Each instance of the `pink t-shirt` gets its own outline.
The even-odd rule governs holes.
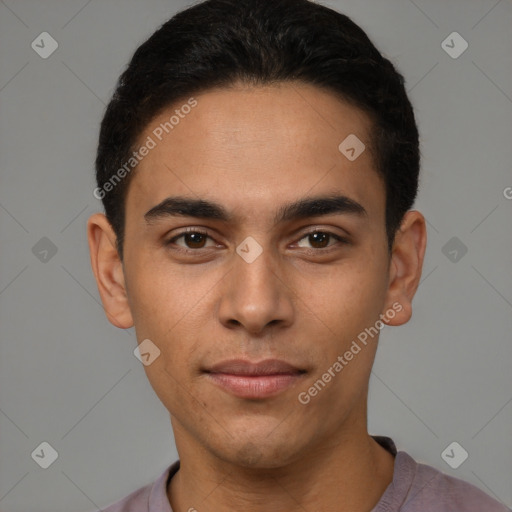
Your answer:
[[[371,512],[512,512],[509,508],[489,496],[471,484],[443,473],[430,466],[417,463],[404,451],[397,451],[394,443],[390,438],[381,436],[372,437],[395,456],[393,479],[376,505]],[[179,459],[166,469],[155,482],[139,489],[121,500],[107,507],[103,512],[173,512],[166,494],[167,484],[179,468]]]

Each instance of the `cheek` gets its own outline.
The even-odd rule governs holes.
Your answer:
[[[172,376],[186,372],[187,364],[193,360],[194,353],[204,342],[204,320],[200,318],[205,307],[211,307],[206,293],[211,286],[207,286],[205,290],[197,280],[181,279],[177,276],[172,276],[168,270],[160,269],[156,266],[145,265],[146,270],[136,273],[136,280],[130,285],[130,302],[138,341],[148,338],[154,342],[161,351],[161,357],[158,361],[165,361],[165,369],[168,373],[167,378],[172,380]],[[160,376],[152,375],[153,378],[166,378],[165,372]]]
[[[186,287],[181,286],[179,281],[171,276],[169,271],[149,262],[141,262],[136,270],[128,274],[134,277],[127,285],[129,292],[129,301],[136,329],[142,336],[159,338],[174,327],[187,313]]]
[[[304,302],[309,305],[335,334],[340,334],[343,339],[356,335],[368,325],[372,325],[378,317],[385,302],[387,278],[383,266],[372,259],[361,258],[341,266],[324,278],[322,284],[317,286],[311,286],[303,292],[307,294]]]

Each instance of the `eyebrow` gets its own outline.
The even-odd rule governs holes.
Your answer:
[[[276,224],[305,218],[335,214],[350,214],[362,217],[368,215],[366,209],[358,202],[344,195],[327,195],[300,199],[280,207],[275,216],[274,220]],[[179,216],[218,220],[226,222],[233,221],[234,216],[221,205],[212,201],[201,199],[197,199],[180,196],[173,196],[165,199],[145,213],[144,217],[147,223],[168,217]]]

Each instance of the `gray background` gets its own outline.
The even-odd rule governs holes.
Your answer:
[[[86,218],[102,206],[93,196],[93,164],[100,120],[117,78],[138,45],[185,3],[174,0],[84,0],[54,1],[0,0],[0,211],[2,256],[0,260],[0,509],[4,512],[60,512],[97,510],[153,480],[177,457],[167,412],[156,398],[133,351],[136,346],[133,330],[121,331],[110,325],[103,312],[90,267],[85,234]],[[421,133],[423,160],[421,190],[416,206],[427,217],[429,241],[422,281],[415,299],[414,317],[406,326],[384,329],[372,378],[369,409],[369,432],[393,437],[399,448],[447,473],[468,480],[511,507],[512,503],[512,382],[510,368],[512,353],[512,256],[511,201],[504,196],[512,185],[511,165],[512,157],[512,4],[510,0],[342,0],[326,3],[352,17],[405,75]],[[440,454],[453,441],[459,442],[470,456],[458,469],[450,469]],[[48,31],[60,46],[47,60],[40,57],[30,45],[42,31]],[[30,456],[43,440],[53,445],[59,457],[48,469],[42,469]],[[470,44],[464,53],[454,60],[440,45],[455,30]],[[46,236],[58,250],[44,254],[48,241],[38,242]]]

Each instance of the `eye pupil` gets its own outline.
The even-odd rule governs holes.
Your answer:
[[[320,243],[321,248],[326,247],[327,244],[326,244],[329,238],[329,234],[325,233],[313,233],[309,235],[311,245],[318,247],[318,246],[313,245],[316,243]]]
[[[200,248],[203,246],[204,242],[205,235],[204,235],[200,233],[186,233],[185,235],[185,239],[188,246],[190,246],[194,248]]]

